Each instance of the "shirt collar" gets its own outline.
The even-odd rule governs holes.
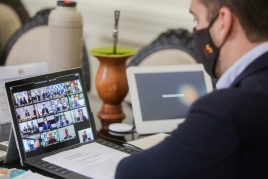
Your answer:
[[[266,52],[268,51],[268,42],[264,42],[266,43],[263,43],[250,50],[250,51],[245,54],[236,62],[223,74],[219,80],[216,85],[217,90],[229,88],[230,86],[234,81],[245,69],[245,68],[255,60]]]

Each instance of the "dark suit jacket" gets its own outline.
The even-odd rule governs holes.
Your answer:
[[[172,134],[161,143],[150,149],[133,155],[122,160],[117,168],[116,179],[161,179],[165,178],[170,179],[221,179],[268,178],[268,109],[268,53],[266,53],[253,62],[242,72],[228,89],[217,90],[209,94],[198,100],[192,106],[185,122],[178,127]]]
[[[61,119],[60,124],[62,127],[64,124],[63,119]],[[66,124],[69,124],[69,120],[66,119],[65,123],[66,121]]]
[[[50,123],[51,122],[47,122],[47,126],[44,122],[43,124],[42,128],[43,126],[43,132],[45,130],[52,129],[52,127]]]
[[[22,100],[20,97],[20,105],[25,104],[27,104],[26,98],[24,96]]]
[[[76,120],[77,121],[83,121],[88,119],[84,116],[83,117],[81,120],[78,116]]]
[[[29,112],[26,112],[25,114],[26,118],[28,115],[30,118],[30,116]]]
[[[45,113],[45,111],[48,115],[49,113],[48,108],[43,108],[42,111],[42,115],[46,114]]]
[[[33,112],[36,117],[37,115],[36,110],[34,108]]]

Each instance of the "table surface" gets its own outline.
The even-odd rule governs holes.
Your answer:
[[[88,95],[89,99],[90,106],[93,113],[97,130],[103,135],[111,138],[126,141],[130,141],[136,138],[138,138],[138,134],[129,134],[122,136],[115,136],[109,133],[109,131],[100,131],[101,127],[101,125],[100,121],[97,116],[98,111],[101,109],[102,103],[102,102],[98,96],[99,95],[89,93]],[[36,172],[45,176],[51,177],[54,178],[61,178],[57,176],[44,171],[34,167],[23,167],[21,166],[19,161],[16,161],[11,163],[7,164],[0,163],[0,167],[7,168],[16,168],[26,170],[31,170],[32,172]],[[124,123],[132,125],[134,123],[132,122],[133,118],[132,109],[128,103],[123,102],[122,104],[123,110],[126,116],[126,117],[123,122]],[[0,128],[0,141],[5,141],[9,140],[9,135],[11,127],[11,124],[7,124],[5,125],[1,125]],[[107,139],[101,136],[98,136],[101,138],[110,142],[112,142],[116,144],[120,144],[120,143]]]

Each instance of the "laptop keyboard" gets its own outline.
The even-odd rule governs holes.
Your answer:
[[[72,171],[66,169],[47,162],[42,160],[42,158],[48,157],[46,155],[45,157],[39,158],[35,158],[27,160],[27,162],[34,163],[32,164],[38,165],[43,168],[45,168],[51,170],[60,174],[61,175],[65,175],[72,172]],[[98,140],[93,141],[98,143],[114,149],[117,150],[122,151],[120,152],[128,153],[128,154],[136,152],[136,151],[119,146],[103,140],[98,139]],[[74,146],[76,147],[72,147],[71,149],[76,148],[81,146]],[[52,153],[49,155],[53,155],[57,153]],[[84,143],[84,145],[88,144],[90,143]],[[60,150],[59,152],[61,152]]]

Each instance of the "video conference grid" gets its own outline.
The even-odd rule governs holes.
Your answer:
[[[70,82],[61,83],[49,86],[21,92],[15,93],[13,95],[13,100],[15,107],[17,118],[20,125],[20,129],[22,134],[22,140],[26,140],[31,142],[35,139],[38,139],[40,143],[43,147],[48,146],[47,142],[48,138],[43,136],[48,136],[52,133],[53,137],[55,141],[49,145],[64,141],[66,140],[60,140],[58,130],[72,126],[74,131],[74,123],[81,122],[84,120],[88,120],[88,115],[86,110],[84,97],[81,89],[81,85],[79,80],[74,80]],[[41,126],[45,123],[40,121],[46,118],[48,123],[50,121],[55,121],[51,126],[50,122],[50,128],[41,130]],[[21,109],[24,115],[25,112],[25,119],[21,118],[17,110]],[[65,116],[68,122],[67,124],[66,119],[64,124],[60,124],[62,120],[62,116]],[[79,111],[81,114],[81,110],[83,115],[80,121],[78,121],[79,115]],[[34,110],[32,110],[33,115],[30,115],[29,108]],[[68,117],[69,120],[66,117],[65,113],[69,113]],[[31,138],[31,136],[36,136],[38,137]],[[56,122],[56,126],[52,125]],[[49,121],[47,118],[51,118]],[[31,127],[28,123],[31,123]],[[23,124],[27,124],[27,127]],[[74,139],[74,137],[68,139]],[[28,151],[25,149],[26,153]],[[77,115],[74,114],[77,112]]]

